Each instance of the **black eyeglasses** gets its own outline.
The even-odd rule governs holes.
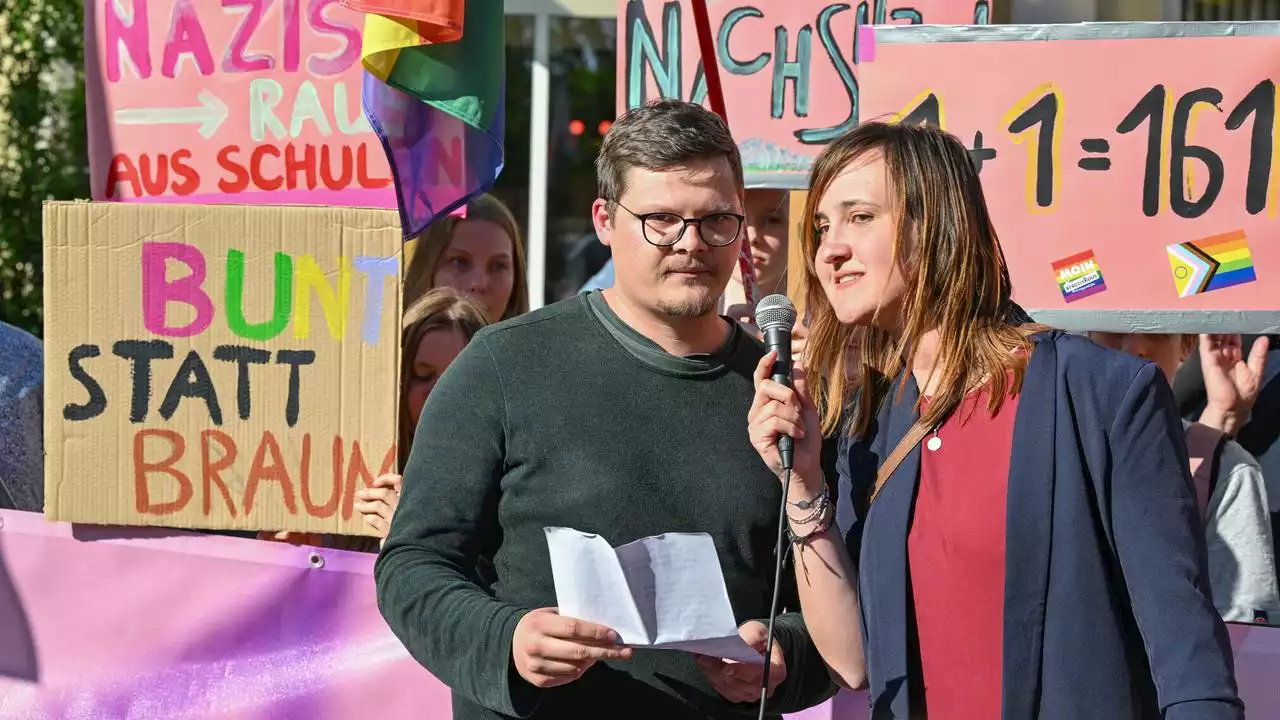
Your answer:
[[[745,216],[741,214],[724,212],[711,214],[700,218],[685,218],[669,212],[658,212],[638,214],[614,200],[614,203],[641,221],[644,237],[647,242],[658,247],[669,247],[679,242],[688,226],[692,224],[697,224],[700,238],[710,247],[722,247],[732,244],[740,233]]]

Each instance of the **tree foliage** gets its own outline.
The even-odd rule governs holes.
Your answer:
[[[43,265],[42,260],[42,203],[47,200],[89,198],[88,160],[84,92],[84,45],[83,0],[7,0],[0,4],[0,319],[41,335]]]

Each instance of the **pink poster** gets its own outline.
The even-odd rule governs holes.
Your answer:
[[[854,3],[825,0],[779,0],[767,3],[727,0],[706,3],[730,127],[741,149],[749,186],[805,189],[810,165],[822,147],[866,117],[860,106],[858,27],[869,24],[988,24],[992,0],[872,0]],[[701,61],[690,0],[622,0],[618,17],[617,106],[619,113],[658,97],[672,97],[706,104],[707,85]]]
[[[197,203],[298,204],[395,208],[396,201],[385,153],[361,109],[361,15],[330,0],[86,0],[86,84],[93,199]]]
[[[378,613],[372,575],[373,555],[159,529],[115,528],[48,523],[38,514],[0,510],[0,718],[7,720],[175,720],[366,720],[441,720],[450,717],[450,692],[407,654]],[[1253,718],[1280,718],[1280,628],[1230,625],[1240,691]],[[821,706],[789,716],[788,720],[866,720],[866,694],[845,692]]]
[[[1136,23],[1089,26],[1034,26],[997,35],[1001,28],[866,28],[860,79],[864,119],[880,117],[934,122],[957,135],[971,149],[1014,281],[1015,299],[1041,320],[1070,330],[1157,329],[1167,332],[1269,332],[1280,326],[1280,119],[1276,112],[1280,35],[1227,35],[1231,26]]]

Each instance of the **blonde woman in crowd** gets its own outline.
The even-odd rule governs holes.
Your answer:
[[[524,245],[516,222],[510,211],[496,197],[486,194],[478,197],[467,206],[465,216],[448,216],[437,220],[418,238],[405,278],[405,308],[435,287],[451,287],[483,304],[490,322],[509,319],[527,312],[529,307],[526,274]]]

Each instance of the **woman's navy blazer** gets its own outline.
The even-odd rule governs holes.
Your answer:
[[[1160,719],[1235,720],[1245,716],[1236,688],[1228,634],[1210,599],[1204,538],[1189,470],[1183,430],[1167,381],[1154,364],[1097,346],[1085,338],[1054,331],[1038,334],[1017,407],[1008,485],[1002,688],[1002,720]],[[903,373],[866,434],[843,441],[838,460],[838,522],[857,565],[872,714],[875,719],[913,717],[907,668],[919,666],[909,654],[910,602],[907,560],[907,539],[920,464],[918,447],[903,461],[869,508],[866,501],[879,465],[914,423],[918,390],[909,373]]]

